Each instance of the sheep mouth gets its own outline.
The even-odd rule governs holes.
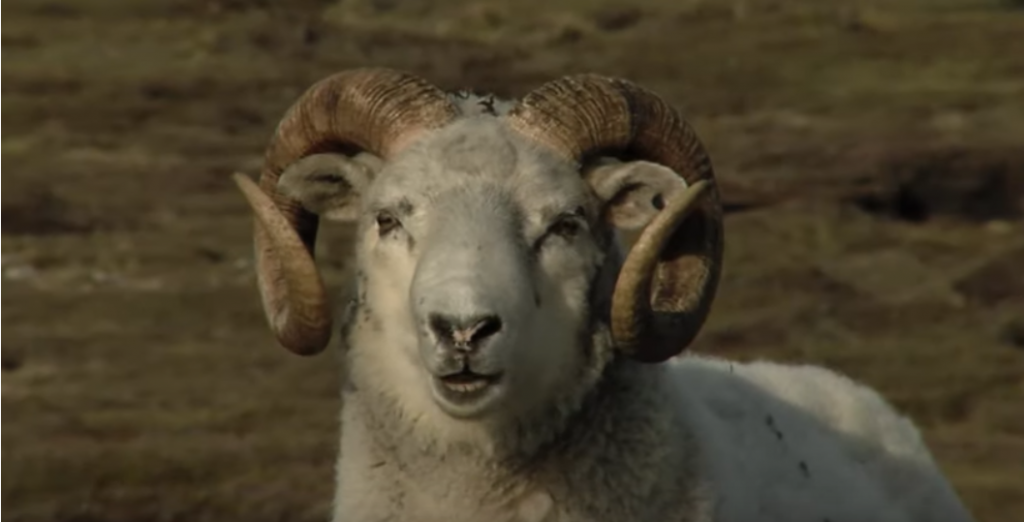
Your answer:
[[[468,369],[464,369],[458,373],[437,377],[439,383],[448,391],[458,394],[473,394],[481,392],[501,381],[501,374],[486,375],[473,372]]]
[[[459,372],[433,378],[433,391],[435,399],[444,411],[453,417],[466,419],[475,418],[485,413],[502,394],[502,374],[481,374],[473,372],[466,368]]]

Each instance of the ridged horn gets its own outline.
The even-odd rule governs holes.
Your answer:
[[[707,317],[717,289],[723,252],[722,211],[710,158],[690,125],[662,98],[628,81],[594,75],[576,75],[550,82],[529,93],[508,116],[511,128],[579,164],[597,156],[612,156],[628,160],[641,159],[665,165],[683,177],[689,187],[669,201],[666,207],[650,222],[626,258],[612,295],[611,326],[615,346],[641,362],[661,362],[681,353],[696,336]]]
[[[248,178],[236,176],[235,180],[256,216],[254,231],[257,279],[265,313],[279,343],[294,353],[307,356],[322,351],[331,337],[331,311],[324,287],[314,261],[314,251],[318,225],[318,217],[304,209],[299,202],[286,197],[277,190],[277,182],[284,169],[301,158],[321,152],[364,150],[385,159],[392,156],[423,130],[443,126],[456,116],[456,109],[443,92],[419,77],[392,69],[368,68],[344,71],[323,79],[308,89],[288,110],[272,136],[267,147],[258,187]]]

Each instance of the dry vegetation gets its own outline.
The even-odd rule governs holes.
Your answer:
[[[557,75],[588,70],[629,77],[664,94],[690,116],[715,157],[729,207],[727,269],[717,307],[696,349],[738,358],[761,357],[829,365],[877,387],[920,423],[943,468],[980,520],[1009,520],[1024,513],[1024,357],[1024,60],[1011,48],[1024,32],[1024,12],[1016,2],[997,0],[911,0],[824,2],[813,0],[647,0],[636,2],[521,0],[302,0],[10,0],[6,6],[3,135],[3,344],[3,521],[324,521],[329,508],[339,387],[332,355],[300,360],[275,346],[262,320],[250,263],[249,218],[227,175],[238,168],[254,174],[266,139],[287,105],[310,83],[337,69],[370,64],[409,68],[447,87],[470,86],[513,96]],[[331,230],[319,253],[331,283],[345,268],[346,230]]]

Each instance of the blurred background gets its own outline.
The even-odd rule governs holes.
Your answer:
[[[585,71],[627,77],[663,95],[689,118],[712,153],[727,206],[727,264],[716,308],[693,350],[740,359],[761,358],[828,365],[877,388],[919,424],[938,461],[980,521],[1011,520],[1024,514],[1024,56],[1024,2],[1008,0],[492,0],[146,0],[10,0],[4,8],[3,129],[2,293],[3,521],[326,521],[332,493],[339,387],[335,353],[299,359],[276,346],[262,317],[251,264],[250,215],[228,176],[237,169],[256,176],[265,143],[282,113],[310,83],[340,69],[373,64],[408,69],[446,88],[469,88],[515,97],[559,75]],[[346,272],[349,230],[326,229],[317,256],[332,288]]]

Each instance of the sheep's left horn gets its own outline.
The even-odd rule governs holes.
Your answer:
[[[612,301],[611,318],[612,334],[617,347],[641,362],[659,362],[681,353],[698,333],[708,314],[717,289],[723,251],[722,212],[710,159],[692,128],[660,97],[630,82],[593,75],[577,75],[550,82],[529,93],[509,116],[509,125],[521,133],[577,162],[597,156],[611,156],[652,161],[667,166],[684,178],[690,188],[672,200],[646,228],[628,256],[618,279]]]
[[[313,257],[319,218],[277,190],[277,182],[285,168],[304,157],[321,152],[364,150],[386,159],[394,154],[423,130],[442,126],[455,117],[456,109],[443,92],[419,77],[395,70],[370,68],[345,71],[325,78],[308,89],[292,106],[279,124],[268,145],[258,187],[247,179],[235,178],[257,217],[254,232],[258,284],[268,320],[280,344],[295,353],[305,355],[317,353],[325,347],[331,336],[330,308]]]

